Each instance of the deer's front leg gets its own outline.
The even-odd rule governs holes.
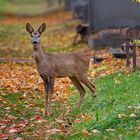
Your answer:
[[[73,44],[76,44],[78,36],[78,33],[76,33],[76,36],[74,38]]]
[[[43,78],[44,84],[45,94],[45,107],[43,116],[46,116],[47,115],[48,105],[48,98],[50,87],[49,83],[48,78],[44,78],[46,79]]]
[[[50,115],[51,111],[51,105],[53,94],[54,84],[55,78],[50,76],[49,77],[49,88],[48,101],[48,108],[47,112],[48,110],[48,115]]]

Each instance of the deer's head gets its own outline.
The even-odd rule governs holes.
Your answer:
[[[28,31],[31,37],[31,42],[33,46],[38,46],[40,42],[40,37],[42,33],[46,30],[46,24],[44,23],[41,25],[37,31],[34,31],[34,30],[30,23],[27,23],[26,26],[27,33]]]

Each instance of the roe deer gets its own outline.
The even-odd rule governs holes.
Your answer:
[[[37,69],[39,74],[43,80],[44,84],[45,93],[45,108],[44,115],[50,114],[51,108],[51,103],[53,92],[55,78],[67,77],[71,78],[70,79],[77,88],[80,93],[80,99],[77,105],[79,108],[85,96],[85,91],[81,83],[85,84],[92,92],[93,93],[93,97],[96,97],[96,89],[94,85],[88,80],[87,76],[89,65],[89,58],[85,56],[81,53],[70,53],[64,54],[66,53],[55,54],[45,53],[40,46],[40,38],[41,34],[45,31],[46,27],[46,24],[44,23],[41,25],[37,31],[36,32],[28,22],[26,25],[26,29],[28,33],[29,32],[31,36],[31,42],[33,46],[35,60],[37,65]]]
[[[76,26],[76,35],[74,39],[73,44],[76,44],[78,36],[80,35],[81,41],[80,39],[81,42],[86,41],[87,41],[88,31],[88,25],[84,24],[86,25],[82,25],[80,24]]]

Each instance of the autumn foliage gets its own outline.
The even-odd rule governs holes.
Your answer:
[[[51,117],[43,118],[42,114],[44,106],[44,92],[43,83],[37,72],[35,63],[32,56],[32,46],[30,46],[30,42],[28,36],[25,32],[25,23],[28,22],[34,23],[36,27],[36,25],[42,22],[46,22],[48,25],[48,32],[43,35],[42,42],[42,46],[45,51],[54,52],[58,52],[79,51],[89,51],[86,43],[78,44],[74,46],[72,44],[75,34],[75,26],[78,22],[72,19],[72,15],[67,12],[59,12],[54,14],[45,16],[29,17],[6,16],[3,20],[0,21],[0,24],[3,28],[0,27],[2,34],[0,37],[0,52],[2,49],[2,53],[0,53],[1,58],[0,69],[0,117],[0,139],[12,139],[19,140],[37,138],[35,139],[46,138],[51,139],[51,135],[60,134],[67,136],[72,132],[74,136],[77,130],[70,130],[74,124],[80,125],[84,121],[86,122],[97,119],[97,115],[93,117],[91,113],[86,111],[71,114],[73,104],[69,101],[69,97],[73,95],[78,95],[79,93],[68,78],[57,79],[55,83],[53,101],[53,109],[55,112]],[[128,72],[128,69],[125,68],[125,62],[124,60],[112,58],[111,54],[107,50],[103,50],[101,54],[104,59],[104,61],[98,64],[91,62],[89,70],[89,77],[92,81],[96,78],[102,77],[119,71]],[[87,139],[89,135],[100,135],[101,133],[99,130],[95,129],[90,132],[85,128],[81,130],[81,132],[83,137]],[[115,81],[117,84],[121,82],[116,77]],[[114,129],[108,128],[107,132],[114,131]],[[122,113],[119,117],[126,117]],[[135,118],[135,113],[130,116]],[[13,61],[15,60],[20,60],[17,62]],[[94,50],[92,53],[95,54]]]

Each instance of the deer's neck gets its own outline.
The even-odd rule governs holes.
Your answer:
[[[40,46],[34,46],[34,55],[36,62],[36,63],[40,63],[44,60],[45,54],[43,50]]]

